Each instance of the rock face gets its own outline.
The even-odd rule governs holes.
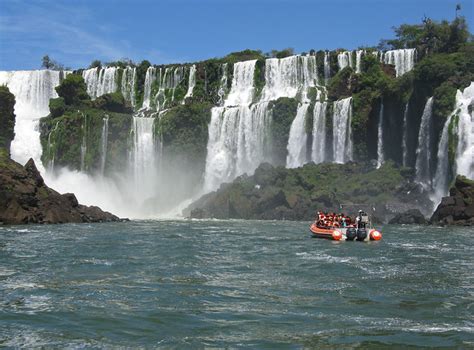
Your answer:
[[[389,221],[389,224],[427,224],[427,220],[426,219],[421,212],[417,209],[411,209],[409,210],[398,214],[393,218]]]
[[[290,169],[263,164],[256,170],[253,176],[241,176],[231,183],[222,185],[217,191],[205,195],[192,204],[184,211],[184,215],[196,218],[217,218],[221,219],[234,218],[244,219],[311,220],[317,210],[335,211],[353,215],[360,209],[370,212],[372,216],[384,221],[398,212],[413,208],[417,205],[421,207],[423,202],[422,195],[417,196],[418,203],[407,208],[406,203],[416,203],[413,199],[407,197],[414,193],[413,184],[410,180],[412,175],[405,173],[390,162],[386,162],[379,170],[369,164],[359,163],[337,164],[308,164],[300,168]],[[425,198],[426,205],[429,206],[429,200]]]
[[[14,224],[43,223],[47,224],[75,222],[75,223],[90,222],[118,221],[119,218],[94,206],[89,207],[79,204],[74,194],[69,193],[62,195],[46,186],[43,179],[36,167],[34,162],[31,158],[24,167],[8,158],[4,149],[0,149],[0,222],[4,224]]]
[[[457,177],[448,197],[444,197],[433,214],[430,221],[432,224],[443,225],[461,225],[470,226],[474,225],[474,181],[470,180],[463,176],[457,176]]]

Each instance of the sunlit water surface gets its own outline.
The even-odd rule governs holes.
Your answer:
[[[411,226],[385,226],[383,241],[370,243],[326,241],[310,237],[308,223],[286,222],[225,221],[140,221],[128,223],[0,227],[0,347],[66,347],[70,348],[137,347],[217,348],[228,347],[281,348],[323,348],[446,347],[474,348],[474,250],[472,229]]]

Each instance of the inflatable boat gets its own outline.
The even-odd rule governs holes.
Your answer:
[[[325,214],[318,212],[319,219],[311,224],[310,229],[314,237],[323,238],[339,241],[342,240],[355,241],[376,241],[381,240],[382,236],[381,232],[373,228],[368,216],[365,212],[359,210],[359,214],[354,222],[350,217],[347,217],[342,214],[338,215],[332,214],[332,218],[329,220],[324,220]],[[339,218],[336,220],[333,218]],[[342,228],[341,223],[343,223]]]
[[[314,223],[310,226],[310,230],[314,237],[323,238],[339,241],[341,240],[354,241],[376,241],[381,240],[382,236],[381,232],[373,228],[365,229],[367,228],[360,228],[358,229],[354,227],[343,228],[339,227],[319,227]]]

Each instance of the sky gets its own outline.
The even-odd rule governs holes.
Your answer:
[[[214,57],[222,57],[229,53],[249,48],[268,52],[273,49],[294,48],[297,53],[306,52],[312,49],[334,49],[338,48],[355,49],[361,46],[375,46],[380,40],[394,37],[392,27],[405,23],[413,24],[420,23],[425,16],[437,20],[454,19],[456,3],[460,3],[462,8],[460,13],[465,16],[472,31],[474,16],[474,0],[251,0],[75,0],[0,0],[0,70],[19,70],[40,69],[41,58],[46,54],[63,65],[74,69],[87,67],[93,60],[98,59],[104,62],[127,58],[137,62],[146,59],[155,64],[193,62]]]

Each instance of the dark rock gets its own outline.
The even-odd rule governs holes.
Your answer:
[[[99,207],[89,207],[79,204],[74,194],[68,193],[62,195],[46,186],[46,185],[33,160],[31,158],[24,167],[8,158],[4,154],[0,154],[0,161],[2,165],[0,168],[0,221],[7,224],[48,223],[46,224],[76,222],[94,222],[117,221],[120,219],[110,213],[102,211]]]
[[[389,224],[427,224],[427,220],[426,219],[421,212],[417,209],[410,209],[403,213],[399,213],[393,218],[389,221]]]
[[[457,176],[454,185],[450,188],[450,197],[444,197],[433,214],[430,220],[431,224],[444,225],[456,225],[469,226],[474,225],[474,181],[470,180],[463,176]]]

